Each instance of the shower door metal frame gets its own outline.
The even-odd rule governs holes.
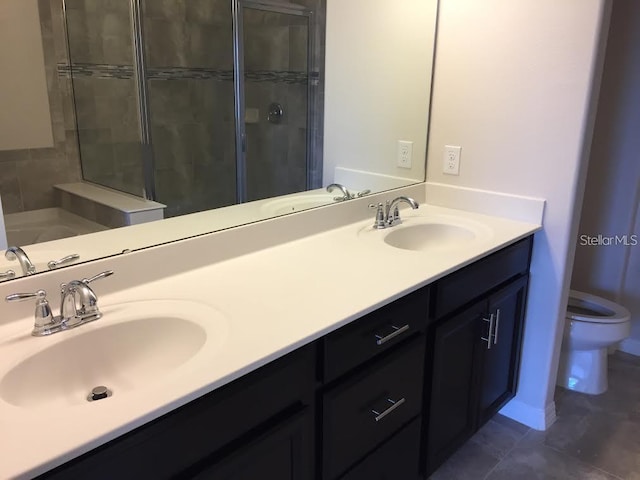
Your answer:
[[[151,117],[149,105],[149,97],[147,80],[145,50],[144,27],[142,17],[142,9],[141,0],[130,0],[134,58],[135,81],[137,90],[141,143],[143,170],[143,197],[148,200],[156,201],[155,170],[155,162],[151,132]]]
[[[247,201],[247,164],[246,160],[247,144],[245,121],[245,86],[243,9],[248,8],[276,13],[307,17],[307,95],[306,156],[305,160],[306,168],[306,189],[310,188],[312,175],[311,168],[313,151],[312,150],[313,132],[311,127],[313,118],[311,110],[311,105],[315,86],[312,81],[312,74],[315,70],[315,37],[316,29],[314,11],[302,5],[265,0],[232,0],[234,76],[235,115],[236,133],[236,203],[243,203]]]

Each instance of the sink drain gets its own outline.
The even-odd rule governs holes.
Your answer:
[[[111,396],[113,392],[105,386],[95,386],[91,391],[87,397],[87,400],[91,402],[103,399]]]

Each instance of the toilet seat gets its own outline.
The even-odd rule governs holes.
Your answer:
[[[626,322],[630,320],[630,312],[624,307],[601,297],[574,290],[570,290],[566,317],[571,320],[591,323],[610,324]]]

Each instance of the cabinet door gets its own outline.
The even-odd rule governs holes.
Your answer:
[[[430,410],[427,431],[427,473],[431,473],[473,433],[475,424],[475,403],[477,388],[477,379],[474,373],[480,351],[479,345],[483,315],[486,311],[487,301],[482,301],[472,305],[460,313],[445,320],[436,327],[433,340],[433,370],[430,397]]]
[[[481,349],[483,350],[482,379],[480,390],[479,413],[479,424],[483,425],[487,421],[510,399],[514,396],[516,391],[524,312],[528,277],[525,276],[489,297],[489,311],[492,316],[492,333],[489,341],[481,341]]]
[[[339,480],[418,480],[419,476],[418,469],[418,464],[420,444],[420,434],[421,418],[416,418],[407,425],[403,429],[346,474]]]
[[[254,480],[262,478],[284,480],[311,480],[313,476],[313,417],[311,409],[307,407],[279,423],[248,443],[238,447],[236,451],[226,456],[223,460],[212,465],[202,468],[196,473],[191,473],[198,468],[193,468],[179,476],[179,478],[197,480]]]

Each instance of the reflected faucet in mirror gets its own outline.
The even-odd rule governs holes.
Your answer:
[[[332,183],[326,187],[327,192],[331,193],[336,190],[339,190],[344,195],[335,197],[332,199],[337,202],[349,200],[362,197],[372,192],[370,189],[361,190],[354,194],[349,191],[344,185],[337,183]]]
[[[7,249],[5,253],[5,258],[10,261],[18,261],[22,271],[23,275],[32,275],[36,273],[36,268],[22,248],[16,246],[12,246]]]
[[[50,260],[51,256],[42,256],[47,255],[46,251],[36,251],[34,261],[27,253],[24,249],[18,246],[11,246],[5,252],[5,259],[11,262],[18,261],[23,276],[28,276],[50,270],[56,269],[75,262],[80,259],[80,254],[70,254],[58,259]],[[12,268],[0,274],[0,281],[6,280],[15,277],[15,272]],[[54,255],[50,251],[49,254]]]
[[[350,194],[363,195],[365,187],[374,193],[425,181],[425,164],[414,160],[425,157],[437,0],[384,0],[371,5],[365,0],[267,0],[256,2],[241,0],[158,1],[154,0],[9,0],[2,7],[7,27],[0,30],[0,53],[6,60],[3,85],[20,85],[19,89],[2,93],[13,98],[17,111],[0,110],[0,164],[0,198],[6,232],[0,231],[0,248],[46,242],[47,255],[61,257],[68,251],[80,253],[85,261],[185,238],[336,202],[321,186],[329,184],[347,185]],[[113,222],[116,215],[149,219],[149,210],[134,211],[89,197],[68,197],[68,185],[88,186],[117,197],[115,204],[127,204],[133,199],[163,206],[167,236],[135,234],[115,242],[90,241],[80,247],[72,238],[119,227],[135,224]],[[309,192],[317,198],[289,209],[263,209],[256,202]],[[395,152],[399,138],[413,141],[413,168],[399,168]],[[234,209],[202,222],[172,222],[170,217],[222,209]],[[177,29],[203,36],[200,42],[166,42],[167,35]],[[282,104],[282,115],[277,125],[267,121],[268,107],[275,99]],[[16,127],[27,104],[39,107],[24,126]],[[390,71],[403,80],[401,87],[390,85],[382,71]],[[27,250],[41,273],[39,250]],[[406,23],[398,11],[412,11],[412,22]],[[371,52],[382,36],[387,48]],[[109,38],[103,37],[105,17],[110,21]],[[46,175],[33,176],[34,160]],[[3,264],[0,281],[13,276]],[[362,9],[376,9],[375,15],[362,15]],[[353,24],[358,24],[358,41],[354,41]],[[285,34],[274,35],[273,24]],[[16,276],[29,274],[15,267]],[[372,102],[371,98],[386,98],[385,102]],[[415,59],[407,64],[401,56]]]

